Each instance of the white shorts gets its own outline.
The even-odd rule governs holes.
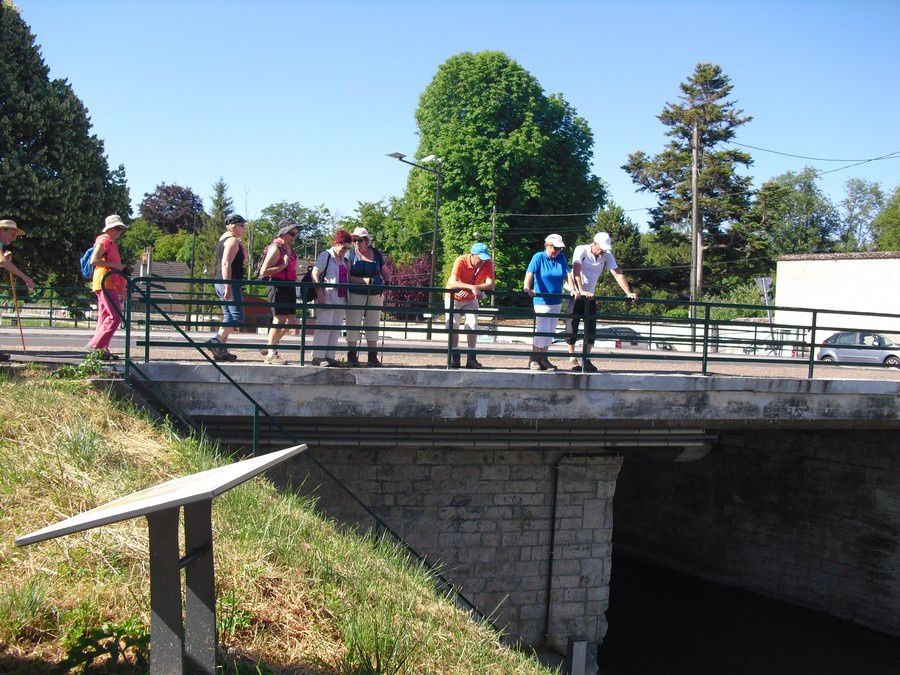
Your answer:
[[[453,298],[453,303],[454,313],[452,317],[454,321],[454,328],[458,327],[464,318],[464,326],[466,331],[475,331],[478,321],[478,313],[479,305],[478,300],[460,301]],[[449,330],[450,328],[451,313],[446,313],[445,327]]]
[[[561,303],[555,305],[534,305],[535,316],[535,333],[546,333],[549,335],[534,335],[533,340],[533,346],[537,348],[544,349],[548,348],[552,345],[554,337],[551,335],[555,331],[558,319],[558,316],[542,316],[546,314],[560,314]]]

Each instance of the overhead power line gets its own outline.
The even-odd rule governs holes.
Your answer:
[[[887,154],[879,157],[859,159],[843,159],[816,157],[802,155],[764,148],[752,145],[740,143],[736,141],[724,141],[730,144],[774,154],[813,161],[834,162],[859,162],[859,163],[879,160],[884,159],[896,154],[900,151]]]

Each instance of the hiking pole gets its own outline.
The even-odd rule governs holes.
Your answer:
[[[25,344],[17,296],[16,287],[12,271],[7,269],[12,293],[16,317],[20,335],[20,339],[23,351],[28,351]]]

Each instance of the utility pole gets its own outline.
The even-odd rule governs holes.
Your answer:
[[[691,247],[690,288],[689,300],[694,304],[698,299],[700,272],[698,262],[702,260],[702,245],[698,195],[699,169],[698,155],[699,151],[699,126],[695,120],[693,127],[692,140],[692,165],[691,170],[692,212]],[[692,351],[695,347],[696,331],[696,307],[692,303],[689,310],[689,316],[691,320]]]
[[[491,254],[494,267],[494,277],[497,271],[496,266],[496,208],[495,204],[492,208],[491,223],[492,221],[491,242]],[[495,293],[491,293],[490,304],[491,308],[495,306]],[[496,284],[496,279],[494,279],[494,280]]]

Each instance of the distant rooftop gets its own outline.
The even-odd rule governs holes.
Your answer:
[[[835,253],[803,254],[798,254],[780,255],[777,259],[778,262],[787,261],[803,261],[826,260],[854,260],[877,259],[900,259],[900,251],[892,251],[890,252],[857,252]]]

